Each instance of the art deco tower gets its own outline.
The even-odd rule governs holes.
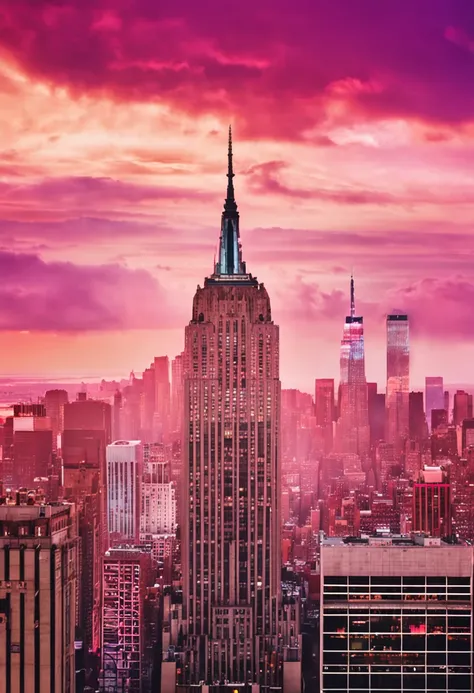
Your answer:
[[[365,371],[365,362],[363,318],[356,315],[354,280],[351,276],[351,302],[350,315],[346,317],[344,325],[343,336],[341,343],[340,362],[339,419],[338,428],[338,447],[343,452],[358,454],[362,457],[368,453],[370,438],[370,432],[368,414],[368,395]]]
[[[278,649],[281,645],[279,618],[280,598],[280,488],[279,455],[280,419],[279,328],[272,321],[269,296],[264,286],[245,269],[239,235],[239,214],[234,196],[231,134],[229,130],[227,195],[222,216],[219,254],[213,274],[197,290],[194,298],[192,318],[185,331],[185,421],[184,444],[185,470],[182,555],[184,587],[183,600],[183,634],[188,657],[178,676],[178,684],[209,684],[209,691],[221,691],[219,685],[242,684],[238,691],[256,691],[279,685],[282,667]]]

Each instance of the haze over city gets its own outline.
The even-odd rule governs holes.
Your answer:
[[[395,693],[473,691],[474,504],[473,223],[474,203],[474,6],[471,0],[316,0],[228,3],[151,0],[0,0],[0,693]]]
[[[290,2],[207,4],[205,15],[198,3],[88,1],[51,3],[1,2],[0,260],[3,279],[0,300],[2,375],[115,376],[144,368],[152,352],[179,354],[195,284],[211,269],[222,201],[222,144],[229,122],[234,126],[238,199],[243,216],[242,235],[248,266],[269,288],[275,317],[281,326],[282,378],[285,385],[308,389],[308,377],[337,376],[340,326],[348,307],[350,270],[356,277],[359,309],[366,321],[367,376],[371,380],[384,379],[384,313],[397,309],[411,314],[412,382],[422,386],[425,374],[442,369],[447,383],[474,382],[472,362],[472,321],[473,111],[468,94],[473,76],[474,19],[470,2],[365,2],[363,11],[352,1],[300,3],[297,13]]]

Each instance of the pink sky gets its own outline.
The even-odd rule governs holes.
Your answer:
[[[211,271],[225,192],[226,132],[230,121],[234,129],[235,188],[240,211],[244,257],[250,270],[269,288],[275,320],[281,327],[283,385],[311,390],[314,377],[338,377],[339,344],[349,299],[349,274],[354,267],[358,310],[366,317],[367,377],[383,386],[385,375],[384,314],[396,308],[409,312],[412,328],[412,384],[419,386],[427,375],[444,375],[446,382],[474,382],[474,246],[472,225],[474,213],[474,5],[466,0],[364,0],[363,6],[352,0],[302,0],[297,6],[285,0],[230,3],[185,1],[125,0],[0,1],[0,344],[3,374],[118,375],[143,370],[156,354],[174,355],[182,349],[185,323],[190,319],[193,291]]]

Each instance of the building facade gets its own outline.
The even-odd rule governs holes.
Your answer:
[[[26,504],[20,504],[19,494],[12,504],[4,498],[0,507],[0,693],[35,693],[41,691],[60,693],[75,693],[75,658],[74,651],[78,562],[77,541],[77,526],[74,505],[64,504],[37,504],[31,496]]]
[[[102,671],[101,690],[125,693],[141,693],[146,690],[144,672],[149,669],[144,659],[144,604],[146,589],[151,584],[151,557],[137,549],[119,547],[105,552],[102,565],[102,603],[103,607],[101,648],[102,658]]]
[[[401,452],[405,441],[409,435],[409,329],[408,316],[404,314],[392,314],[387,316],[387,375],[386,398],[386,440],[395,446],[398,452]]]
[[[413,538],[389,536],[355,541],[329,538],[323,541],[321,549],[321,692],[344,693],[382,691],[393,693],[400,691],[472,691],[472,547],[465,545],[448,545],[437,539],[414,535]]]
[[[140,519],[141,482],[142,472],[143,450],[141,441],[128,441],[120,440],[108,445],[106,452],[107,474],[107,512],[109,537],[121,542],[129,540],[138,540]]]
[[[234,196],[231,141],[229,137],[228,185],[222,220],[219,254],[214,272],[197,291],[194,298],[192,318],[185,334],[185,407],[182,559],[184,584],[183,603],[184,659],[177,676],[178,690],[188,691],[193,684],[212,693],[229,688],[243,693],[281,689],[285,674],[283,664],[285,644],[282,640],[280,625],[281,596],[280,583],[280,421],[279,329],[273,322],[268,293],[263,285],[247,272],[242,256],[239,234],[239,215]],[[163,662],[163,676],[168,680],[168,662]]]
[[[433,409],[444,409],[445,404],[443,378],[435,376],[429,376],[425,378],[425,408],[426,420],[429,427],[431,424],[431,413]]]

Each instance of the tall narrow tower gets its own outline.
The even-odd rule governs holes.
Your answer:
[[[282,675],[282,638],[280,624],[280,491],[279,448],[280,426],[279,329],[272,321],[269,296],[263,284],[245,270],[239,234],[239,214],[234,195],[231,131],[229,131],[227,195],[222,216],[219,252],[214,271],[196,291],[191,320],[185,331],[184,376],[185,405],[184,446],[185,471],[182,542],[183,590],[183,633],[187,657],[177,676],[178,684],[208,685],[211,692],[222,690],[221,686],[237,684],[239,691],[280,690]]]
[[[368,453],[370,438],[370,432],[368,414],[368,395],[365,371],[365,362],[363,318],[356,315],[354,279],[351,275],[350,308],[350,314],[345,320],[341,344],[340,361],[339,415],[338,430],[338,447],[342,452],[353,453],[363,457]]]
[[[395,446],[397,453],[402,451],[404,441],[409,437],[409,328],[408,315],[395,313],[387,316],[387,378],[386,401],[386,440]]]

